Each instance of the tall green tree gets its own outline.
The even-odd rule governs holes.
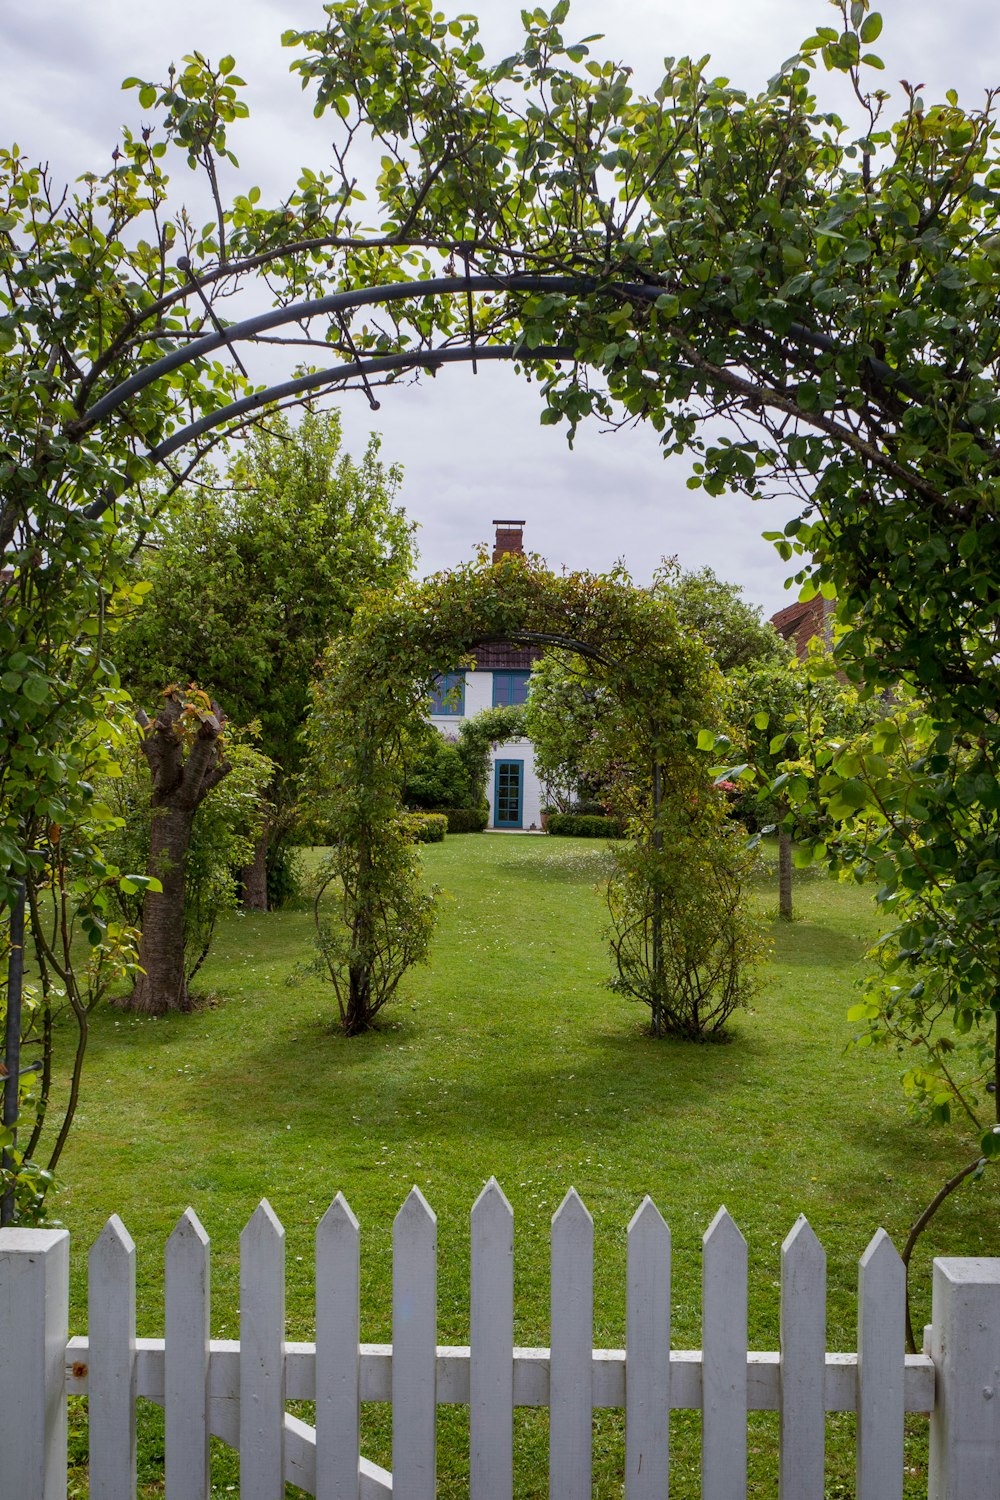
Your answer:
[[[272,858],[279,854],[294,808],[296,781],[303,757],[302,733],[311,679],[327,643],[344,629],[367,589],[395,587],[408,577],[413,562],[412,527],[395,501],[401,471],[380,461],[378,438],[373,438],[359,463],[343,452],[339,415],[306,412],[298,426],[276,416],[239,446],[225,474],[184,490],[147,542],[136,563],[149,588],[137,613],[121,628],[115,654],[125,683],[141,703],[168,683],[196,680],[236,723],[259,725],[261,751],[275,764],[275,775],[268,792]],[[267,829],[245,877],[249,905],[266,910],[266,866]]]

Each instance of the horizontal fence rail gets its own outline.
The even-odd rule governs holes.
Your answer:
[[[813,1500],[822,1493],[826,1412],[857,1413],[857,1500],[894,1500],[902,1495],[904,1413],[931,1415],[930,1489],[935,1500],[1000,1500],[1000,1260],[935,1261],[934,1307],[925,1354],[904,1354],[904,1268],[887,1234],[878,1230],[859,1264],[857,1352],[826,1351],[826,1254],[802,1216],[781,1246],[780,1351],[758,1352],[747,1348],[747,1244],[723,1208],[703,1235],[702,1350],[670,1348],[670,1230],[653,1202],[646,1197],[628,1227],[625,1350],[593,1349],[593,1220],[573,1189],[552,1218],[550,1348],[513,1345],[513,1212],[492,1178],[471,1209],[470,1345],[437,1345],[437,1225],[433,1210],[415,1187],[396,1216],[393,1232],[392,1344],[360,1343],[360,1229],[348,1203],[338,1194],[316,1231],[316,1342],[299,1344],[285,1339],[284,1229],[265,1201],[250,1218],[240,1241],[240,1339],[211,1340],[209,1240],[193,1211],[185,1212],[165,1246],[165,1338],[136,1337],[134,1242],[115,1216],[89,1251],[89,1335],[67,1338],[68,1237],[65,1231],[7,1230],[0,1237],[0,1500],[62,1500],[66,1492],[66,1394],[88,1396],[91,1500],[134,1500],[136,1490],[136,1399],[145,1397],[165,1407],[165,1500],[208,1500],[210,1435],[239,1451],[242,1500],[279,1500],[288,1481],[322,1500],[431,1500],[435,1492],[437,1406],[463,1404],[470,1410],[470,1500],[512,1500],[514,1408],[549,1408],[549,1492],[560,1500],[591,1496],[593,1411],[613,1407],[625,1411],[625,1500],[663,1500],[669,1493],[671,1410],[701,1412],[703,1500],[744,1500],[747,1481],[747,1412],[778,1412],[781,1500]],[[392,1473],[360,1455],[361,1402],[392,1405]],[[316,1402],[314,1427],[286,1412],[288,1401]]]

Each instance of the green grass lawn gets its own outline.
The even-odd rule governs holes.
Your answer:
[[[910,1220],[972,1145],[913,1124],[901,1099],[898,1058],[849,1050],[848,1008],[874,918],[868,893],[812,874],[798,880],[794,924],[772,922],[773,959],[755,1008],[736,1017],[726,1044],[698,1045],[648,1039],[644,1009],[609,993],[599,893],[604,850],[586,841],[458,835],[423,850],[428,873],[447,892],[431,965],[412,974],[378,1032],[347,1042],[332,1027],[334,1000],[318,979],[295,974],[310,945],[306,911],[236,917],[225,924],[201,977],[218,999],[197,1014],[166,1020],[131,1019],[107,1008],[95,1017],[82,1107],[64,1162],[56,1211],[74,1236],[71,1332],[85,1329],[85,1252],[110,1213],[119,1213],[138,1244],[139,1333],[162,1332],[162,1247],[180,1212],[193,1205],[213,1241],[213,1335],[238,1336],[238,1234],[260,1198],[266,1194],[288,1231],[288,1337],[312,1336],[312,1232],[334,1193],[343,1191],[362,1224],[362,1337],[372,1342],[390,1339],[390,1240],[393,1215],[412,1184],[418,1184],[439,1216],[439,1342],[468,1340],[468,1210],[486,1178],[495,1173],[515,1209],[516,1341],[546,1344],[549,1220],[569,1185],[576,1186],[596,1220],[595,1344],[623,1344],[625,1225],[645,1192],[651,1194],[672,1227],[675,1269],[674,1342],[699,1347],[700,1236],[723,1201],[748,1238],[751,1276],[750,1339],[757,1348],[777,1348],[779,1245],[800,1211],[806,1213],[829,1255],[829,1348],[854,1349],[856,1261],[880,1223],[901,1243]],[[936,1220],[916,1268],[917,1320],[929,1315],[929,1254],[1000,1254],[996,1187],[991,1180],[955,1195]],[[519,1494],[546,1495],[544,1413],[519,1415]],[[467,1469],[462,1411],[441,1412],[441,1495],[461,1496]],[[620,1495],[620,1417],[597,1415],[597,1495]],[[697,1495],[696,1419],[678,1414],[673,1496]],[[830,1419],[829,1497],[854,1493],[847,1419]],[[773,1422],[760,1416],[752,1424],[753,1494],[773,1494]],[[366,1454],[390,1466],[387,1411],[366,1410]],[[153,1495],[159,1453],[155,1418],[143,1422],[143,1494]],[[907,1494],[924,1494],[919,1421],[914,1421]],[[217,1463],[219,1494],[235,1482],[235,1457]],[[765,914],[775,906],[769,883],[756,894]]]

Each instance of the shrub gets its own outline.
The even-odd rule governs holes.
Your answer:
[[[278,840],[268,846],[266,872],[268,909],[274,911],[298,901],[305,895],[303,875],[299,850],[286,840]]]
[[[394,997],[401,979],[412,965],[426,960],[435,921],[437,888],[422,888],[419,857],[402,818],[381,830],[379,840],[352,845],[345,840],[331,849],[317,870],[314,903],[316,970],[328,978],[336,997],[342,1030],[350,1037],[370,1028],[377,1012]]]
[[[561,836],[591,838],[620,838],[624,836],[623,826],[618,819],[604,815],[567,813],[553,813],[548,815],[547,832],[552,835]]]
[[[410,840],[417,843],[433,843],[443,841],[449,826],[448,818],[444,813],[434,812],[410,812],[403,816],[403,826]]]
[[[743,885],[755,864],[739,832],[724,826],[715,830],[703,829],[698,837],[682,836],[659,850],[647,844],[631,844],[614,852],[616,869],[608,885],[607,899],[611,920],[609,936],[617,974],[609,986],[651,1007],[651,1032],[699,1040],[717,1034],[735,1009],[745,1005],[758,988],[756,968],[766,950],[743,896]]]
[[[607,817],[607,806],[602,802],[592,799],[578,799],[571,804],[568,810],[570,814],[580,816],[592,816]]]
[[[469,774],[457,745],[448,741],[435,729],[431,728],[427,737],[412,756],[406,768],[403,790],[403,800],[406,805],[417,809],[438,811],[451,807],[468,807],[472,800]]]
[[[476,808],[451,808],[444,810],[449,833],[475,833],[482,832],[487,826],[489,814],[488,807],[478,807]]]

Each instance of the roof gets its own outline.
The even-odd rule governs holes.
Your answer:
[[[794,646],[797,656],[801,659],[806,653],[809,642],[813,637],[826,631],[829,611],[825,600],[818,594],[808,601],[799,600],[773,614],[770,622],[780,636]]]
[[[508,642],[486,642],[476,646],[468,653],[475,658],[476,670],[508,670],[529,671],[534,662],[540,660],[543,654],[543,648],[535,646],[516,646]]]

